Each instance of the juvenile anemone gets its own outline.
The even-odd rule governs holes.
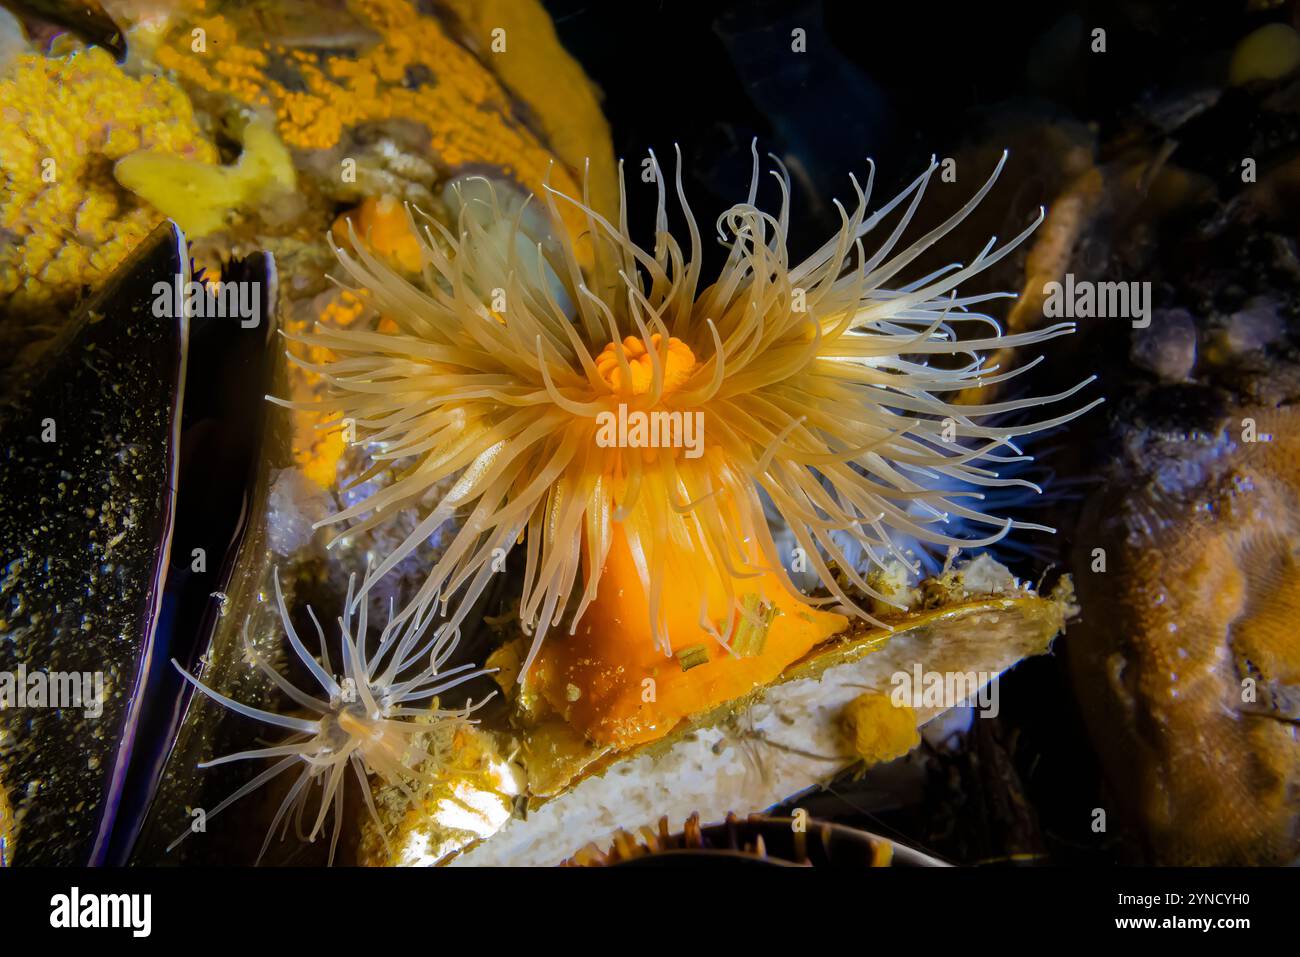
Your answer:
[[[419,736],[430,732],[430,721],[465,718],[489,699],[458,709],[439,709],[436,696],[487,672],[467,664],[443,670],[456,645],[456,634],[442,627],[425,639],[429,617],[391,615],[373,651],[368,651],[366,602],[360,602],[354,630],[354,578],[350,580],[344,613],[341,617],[342,677],[334,677],[323,630],[308,605],[320,642],[320,662],[306,649],[293,628],[276,574],[275,593],[282,624],[291,647],[323,691],[324,697],[308,694],[293,685],[258,653],[248,635],[247,620],[242,634],[245,659],[264,673],[301,711],[293,716],[266,711],[227,698],[188,673],[173,658],[173,664],[199,691],[231,711],[292,732],[279,744],[226,755],[198,765],[207,768],[242,760],[277,759],[275,763],[219,803],[206,817],[210,818],[288,770],[297,774],[272,820],[258,857],[260,862],[280,824],[282,841],[292,820],[300,840],[314,841],[322,832],[330,810],[334,819],[329,859],[332,864],[342,826],[347,772],[351,767],[379,833],[385,835],[369,786],[372,774],[414,800],[412,785],[440,780],[420,767],[428,756]],[[315,818],[308,813],[312,795],[320,788]],[[190,835],[189,830],[169,846],[169,851]]]
[[[1007,293],[960,295],[957,286],[1008,256],[1042,220],[1042,214],[1006,244],[991,239],[973,259],[891,286],[909,265],[969,215],[990,190],[1007,158],[962,209],[905,248],[898,248],[938,164],[869,216],[874,165],[864,188],[851,179],[858,203],[832,238],[800,264],[787,260],[790,183],[784,169],[772,171],[783,196],[775,216],[756,207],[760,160],[755,152],[749,196],[718,217],[716,232],[728,255],[717,280],[701,288],[701,237],[682,190],[679,156],[675,187],[690,242],[686,252],[669,233],[664,175],[654,163],[659,192],[654,251],[641,249],[629,235],[624,195],[618,224],[603,219],[589,204],[546,187],[544,201],[554,223],[564,202],[585,215],[593,264],[584,274],[573,242],[559,229],[525,250],[498,237],[518,234],[524,211],[505,207],[492,192],[462,206],[454,232],[426,216],[421,226],[423,285],[407,282],[355,240],[339,261],[397,332],[318,329],[301,341],[333,351],[335,362],[300,365],[323,376],[330,393],[321,403],[294,407],[337,412],[371,448],[376,471],[402,458],[411,462],[391,485],[326,520],[364,531],[413,506],[439,481],[455,480],[417,528],[366,577],[363,593],[445,522],[461,519],[415,603],[458,601],[451,623],[459,623],[511,547],[526,543],[520,619],[534,640],[520,676],[526,675],[549,629],[571,614],[571,634],[600,593],[606,568],[635,569],[655,645],[671,654],[684,600],[694,625],[727,647],[743,623],[763,628],[762,608],[745,599],[745,581],[773,576],[791,596],[869,619],[861,595],[889,603],[843,553],[846,535],[874,567],[907,558],[895,542],[904,538],[939,548],[985,545],[1024,525],[980,512],[981,489],[1028,483],[998,475],[1003,464],[1023,460],[1014,438],[1068,421],[1084,409],[1029,424],[999,425],[1011,411],[1067,399],[1091,379],[1056,395],[971,405],[945,401],[960,390],[1007,381],[1019,373],[990,367],[983,353],[1050,340],[1074,330],[1070,322],[1012,335],[976,308]],[[660,448],[610,447],[601,431],[620,407],[666,429]],[[786,527],[829,598],[808,600],[792,584],[776,547],[771,519]],[[700,451],[666,448],[694,412],[702,415],[704,441]],[[873,253],[863,240],[901,206],[896,222]],[[953,533],[957,525],[985,525],[989,533],[971,540]]]

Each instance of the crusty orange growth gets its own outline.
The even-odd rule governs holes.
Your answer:
[[[61,308],[75,300],[85,286],[98,284],[163,218],[163,214],[125,192],[112,180],[112,162],[138,149],[208,163],[218,158],[215,147],[204,137],[185,92],[170,80],[159,76],[131,77],[102,49],[90,48],[65,56],[20,55],[12,61],[0,84],[0,197],[0,306],[15,315]]]

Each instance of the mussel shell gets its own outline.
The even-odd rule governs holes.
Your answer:
[[[120,63],[126,58],[126,42],[122,31],[97,0],[9,0],[5,5],[31,21],[44,22],[69,29],[86,42],[107,49]]]
[[[81,310],[0,419],[0,562],[6,573],[0,588],[0,672],[97,673],[103,675],[103,713],[91,718],[86,708],[10,708],[0,711],[5,748],[0,753],[0,778],[20,818],[12,862],[19,864],[83,864],[103,861],[126,778],[145,698],[139,693],[149,674],[173,524],[178,443],[188,332],[185,316],[158,318],[152,310],[154,284],[190,276],[184,237],[173,224],[160,226]]]
[[[8,571],[0,595],[0,671],[102,673],[105,681],[104,712],[94,719],[79,709],[31,708],[0,711],[0,781],[21,816],[12,864],[119,864],[127,862],[155,794],[183,714],[188,688],[170,663],[173,657],[192,668],[207,647],[219,616],[218,593],[229,572],[250,512],[249,493],[259,451],[276,291],[275,265],[267,253],[226,264],[222,282],[256,283],[260,322],[248,326],[230,319],[156,315],[157,286],[193,278],[184,237],[173,224],[157,229],[85,307],[12,403],[0,425],[0,505],[8,519],[0,528],[0,559]],[[40,441],[52,419],[55,441]]]
[[[223,606],[223,593],[252,511],[251,496],[268,404],[263,400],[272,359],[278,282],[272,255],[259,253],[224,264],[222,283],[249,283],[258,298],[258,324],[249,326],[229,318],[192,318],[181,424],[175,531],[152,658],[138,692],[143,702],[134,755],[104,864],[126,864],[151,806],[185,711],[190,689],[170,662],[174,658],[193,672],[208,649]]]

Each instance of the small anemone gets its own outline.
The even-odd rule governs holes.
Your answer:
[[[458,633],[443,626],[426,637],[431,616],[419,614],[402,619],[389,608],[389,619],[372,651],[369,647],[366,602],[354,602],[355,575],[350,578],[344,613],[341,617],[342,677],[334,676],[323,629],[309,605],[307,609],[319,637],[320,661],[310,653],[293,628],[276,571],[274,578],[278,609],[289,644],[320,687],[324,696],[308,694],[295,686],[265,660],[249,638],[247,618],[242,632],[245,659],[264,673],[300,710],[295,714],[280,714],[249,706],[217,692],[173,662],[182,675],[202,693],[231,711],[290,731],[278,744],[233,753],[198,764],[203,769],[242,760],[276,759],[272,765],[220,802],[205,818],[212,817],[285,772],[297,772],[268,829],[257,860],[262,859],[278,827],[283,841],[292,820],[299,838],[311,842],[321,835],[331,808],[334,820],[329,859],[332,864],[342,828],[346,774],[352,768],[379,834],[387,841],[369,786],[372,774],[414,801],[413,785],[438,782],[440,778],[421,769],[430,755],[421,737],[438,720],[464,720],[493,696],[454,710],[438,707],[438,695],[490,671],[467,664],[443,669],[456,647]],[[308,811],[317,787],[320,795],[314,817]],[[169,846],[169,852],[189,836],[189,830]]]

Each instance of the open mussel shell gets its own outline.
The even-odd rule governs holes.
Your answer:
[[[0,672],[12,681],[10,706],[0,711],[0,780],[18,819],[12,857],[15,864],[84,864],[104,861],[146,700],[140,693],[154,665],[155,640],[175,513],[175,481],[188,334],[186,317],[158,318],[152,312],[154,283],[190,277],[184,237],[169,223],[156,230],[79,312],[0,417],[0,503],[7,520],[0,524],[0,564],[6,571],[0,590]],[[51,694],[34,696],[43,683]]]
[[[249,512],[248,491],[260,442],[262,399],[277,281],[271,256],[260,253],[224,266],[222,282],[237,282],[257,296],[258,323],[191,317],[178,295],[194,277],[183,234],[170,222],[158,228],[80,311],[0,416],[0,505],[8,519],[0,528],[0,680],[49,691],[39,700],[29,693],[0,711],[0,789],[19,823],[6,851],[9,864],[120,864],[128,860],[182,716],[185,687],[169,660],[194,665],[218,616],[215,598]]]
[[[181,426],[175,527],[155,650],[145,682],[138,690],[144,702],[137,746],[106,863],[123,864],[130,858],[181,724],[190,689],[170,662],[174,658],[192,671],[209,648],[209,641],[224,608],[224,592],[252,513],[252,491],[263,440],[267,408],[263,396],[272,365],[278,280],[271,254],[258,253],[224,264],[220,282],[240,289],[243,304],[255,304],[251,317],[192,317],[189,322],[190,344]]]
[[[266,521],[275,477],[292,464],[288,420],[263,396],[286,393],[284,354],[272,333],[277,305],[274,273],[269,254],[262,259],[264,325],[215,364],[205,363],[205,386],[195,385],[195,402],[209,401],[213,415],[195,421],[182,446],[182,520],[189,505],[195,509],[193,536],[179,522],[177,538],[178,574],[184,574],[192,547],[211,543],[207,575],[189,572],[177,585],[191,613],[202,613],[188,625],[194,638],[189,654],[174,653],[176,660],[205,684],[239,701],[276,710],[278,691],[243,654],[244,631],[265,660],[284,665],[283,628],[271,593],[277,560]],[[255,746],[267,729],[254,721],[231,716],[223,707],[193,690],[167,662],[168,692],[159,698],[172,704],[171,723],[150,771],[155,784],[127,860],[136,864],[253,864],[265,830],[253,822],[268,801],[279,801],[274,784],[256,791],[206,827],[194,828],[195,815],[214,806],[265,768],[255,762],[240,762],[202,770],[199,763],[221,754]],[[294,612],[302,611],[292,596],[304,584],[295,580],[294,561],[279,555],[281,580]],[[281,852],[308,853],[294,863],[314,863],[309,854],[320,848],[292,841],[274,847],[265,862],[277,863]],[[210,513],[218,501],[237,509],[214,522]],[[196,322],[196,349],[210,360],[221,352],[201,345]],[[342,609],[317,605],[323,622]],[[236,277],[229,265],[223,271],[223,281]],[[172,846],[185,833],[189,839]],[[305,618],[299,627],[312,628]]]

